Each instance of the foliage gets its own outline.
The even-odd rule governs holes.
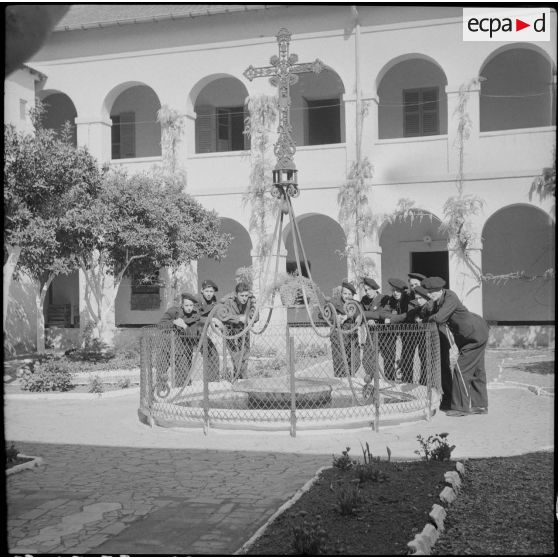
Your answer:
[[[305,293],[308,305],[316,305],[318,302],[318,296],[319,288],[311,279],[299,275],[296,272],[291,274],[283,273],[278,274],[275,280],[264,295],[264,299],[270,298],[274,292],[278,292],[282,303],[285,307],[290,307],[304,304],[304,295]]]
[[[91,393],[96,393],[100,395],[105,391],[105,389],[101,379],[99,376],[94,376],[94,377],[90,379],[88,386],[88,392]]]
[[[264,257],[270,253],[272,237],[267,232],[267,220],[271,215],[275,215],[280,203],[271,193],[274,187],[272,181],[272,171],[273,167],[268,154],[271,144],[271,133],[278,116],[278,102],[277,97],[262,94],[248,97],[247,103],[248,115],[245,120],[244,134],[250,138],[251,147],[250,160],[251,165],[248,188],[243,197],[243,203],[250,206],[250,217],[249,224],[250,232],[256,240],[255,251],[257,256]]]
[[[184,131],[185,124],[184,120],[184,116],[174,109],[165,104],[157,112],[157,120],[161,125],[161,138],[163,158],[165,165],[165,170],[171,174],[177,173],[177,148]]]
[[[553,197],[554,199],[551,209],[551,213],[554,217],[556,213],[555,206],[555,200],[556,194],[555,190],[556,186],[556,145],[553,146],[553,155],[552,157],[553,163],[552,167],[547,167],[543,169],[542,173],[533,180],[529,192],[529,199],[531,200],[534,194],[538,195],[540,201],[542,201],[549,197]]]
[[[243,266],[236,269],[235,276],[240,282],[243,282],[252,287],[253,284],[254,274],[253,266]]]
[[[348,482],[344,482],[331,486],[336,498],[336,508],[341,515],[352,515],[355,513],[358,506],[362,500],[360,492],[359,483],[350,481]]]
[[[293,522],[291,526],[292,538],[291,544],[294,555],[301,556],[314,556],[322,554],[326,554],[327,546],[327,534],[319,522],[321,518],[318,515],[314,520],[306,518],[307,513],[303,510],[297,514],[293,514]]]
[[[447,441],[448,433],[443,433],[439,434],[431,435],[426,439],[423,438],[421,434],[416,437],[422,450],[415,450],[415,454],[422,456],[422,459],[426,461],[440,461],[450,460],[452,451],[455,449],[455,445],[450,446]]]
[[[314,343],[309,344],[311,345],[303,345],[301,344],[296,347],[296,358],[317,358],[329,355],[328,352],[327,346]]]
[[[348,470],[358,463],[349,456],[350,447],[346,447],[346,450],[342,451],[342,455],[338,457],[333,454],[333,459],[332,463],[333,467],[343,470]]]
[[[10,442],[12,443],[10,445],[6,447],[5,452],[6,459],[6,463],[10,463],[16,461],[17,457],[20,452],[19,451],[15,446],[14,442]]]
[[[362,464],[358,463],[354,469],[356,476],[360,483],[371,482],[383,482],[388,479],[388,475],[382,471],[373,463],[366,463]]]
[[[68,391],[73,389],[72,374],[69,369],[67,362],[61,359],[56,360],[47,360],[43,362],[35,364],[33,372],[27,368],[20,377],[21,387],[24,390],[33,392]]]
[[[128,377],[124,377],[126,378],[120,378],[117,383],[117,387],[120,389],[126,389],[130,387],[131,385],[131,379]]]

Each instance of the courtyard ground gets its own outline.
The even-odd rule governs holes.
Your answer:
[[[374,454],[385,456],[385,446],[391,447],[392,459],[415,459],[416,437],[449,431],[456,459],[517,455],[554,448],[554,352],[542,350],[492,350],[487,353],[490,414],[454,418],[438,412],[431,421],[386,427],[375,433],[371,429],[298,432],[294,439],[285,432],[264,433],[211,430],[206,437],[200,429],[150,428],[137,421],[138,390],[116,398],[98,397],[89,401],[71,398],[43,399],[39,396],[5,397],[5,437],[24,453],[44,457],[45,466],[7,477],[8,539],[10,553],[57,554],[234,554],[273,513],[312,477],[319,468],[330,466],[332,453],[339,455],[346,446],[356,448],[368,441]]]

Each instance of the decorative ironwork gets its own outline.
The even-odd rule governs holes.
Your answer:
[[[298,197],[297,169],[293,158],[296,151],[296,146],[292,136],[292,128],[290,120],[290,86],[296,84],[299,78],[297,74],[312,72],[318,74],[325,68],[324,64],[318,59],[308,63],[298,63],[298,55],[289,53],[289,45],[291,38],[291,34],[286,28],[281,28],[276,36],[279,47],[279,56],[273,55],[270,59],[271,66],[256,68],[251,64],[243,74],[250,81],[258,77],[270,77],[270,83],[278,89],[279,111],[278,139],[274,147],[274,151],[277,160],[273,173],[273,182],[276,187],[276,197]]]

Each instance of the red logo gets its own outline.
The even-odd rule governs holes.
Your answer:
[[[516,32],[524,29],[531,26],[527,23],[517,18],[516,19]]]

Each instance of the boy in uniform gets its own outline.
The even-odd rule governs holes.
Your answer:
[[[217,304],[216,292],[218,292],[218,287],[211,279],[207,279],[202,282],[200,295],[198,297],[198,307],[200,314],[200,321],[199,323],[200,335],[204,328],[210,313]],[[206,331],[207,341],[207,362],[205,363],[208,376],[208,381],[219,381],[219,355],[214,343],[209,336],[210,325]],[[213,322],[216,327],[220,328],[222,324],[218,319],[213,318]],[[202,345],[202,356],[204,350]]]

